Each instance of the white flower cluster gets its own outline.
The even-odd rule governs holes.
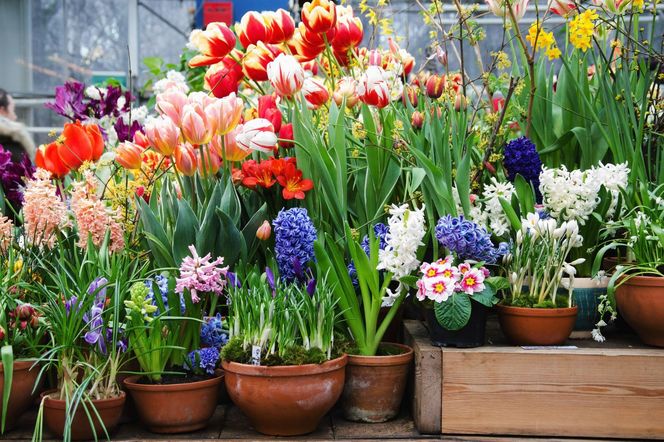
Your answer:
[[[556,219],[567,220],[575,219],[583,226],[600,203],[599,191],[603,185],[610,193],[612,198],[610,207],[607,213],[607,218],[613,217],[617,204],[620,190],[626,188],[629,171],[626,163],[616,165],[611,163],[605,165],[601,164],[586,171],[576,170],[568,171],[564,165],[557,169],[543,168],[540,174],[540,184],[539,188],[543,196],[543,203],[548,213]]]
[[[513,184],[509,182],[499,182],[495,177],[491,177],[491,183],[485,186],[482,195],[481,201],[475,201],[470,213],[471,219],[498,237],[507,234],[510,230],[510,224],[500,202],[500,198],[510,201],[515,190]]]
[[[417,258],[417,249],[424,244],[422,240],[426,232],[424,206],[416,210],[409,209],[408,204],[399,206],[393,204],[389,211],[390,215],[388,222],[389,231],[386,236],[386,245],[384,249],[379,251],[378,270],[385,270],[393,274],[393,279],[398,280],[402,277],[410,274],[419,267],[420,262]],[[390,306],[399,295],[401,286],[394,292],[388,291],[388,295],[383,301],[383,306]]]
[[[165,92],[165,91],[173,89],[178,90],[186,94],[189,92],[189,87],[183,74],[177,71],[169,70],[166,75],[166,78],[159,79],[153,86],[153,92],[157,95]]]

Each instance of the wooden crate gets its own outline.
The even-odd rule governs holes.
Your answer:
[[[664,439],[664,350],[643,347],[634,340],[617,339],[601,344],[590,341],[569,341],[568,345],[577,345],[579,349],[544,349],[530,350],[507,345],[494,323],[489,326],[489,340],[495,343],[475,349],[441,349],[430,345],[427,330],[420,321],[406,321],[406,342],[415,349],[412,410],[415,424],[420,432],[430,434],[498,435],[568,437]]]

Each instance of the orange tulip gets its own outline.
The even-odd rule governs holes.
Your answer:
[[[236,93],[232,93],[226,97],[217,100],[205,108],[205,112],[209,122],[216,127],[216,134],[223,135],[234,129],[239,123],[242,117],[243,105],[243,101],[234,94]]]
[[[208,66],[219,62],[230,53],[235,46],[236,42],[236,38],[233,32],[225,23],[217,22],[209,23],[206,30],[193,35],[191,43],[202,53],[193,57],[188,64],[192,67]]]
[[[90,125],[84,126],[78,121],[75,123],[66,123],[61,135],[56,141],[57,153],[63,163],[70,169],[78,169],[85,161],[96,161],[101,157],[104,147],[104,142],[98,125]]]
[[[136,170],[141,168],[142,162],[143,148],[135,143],[129,142],[124,142],[119,144],[116,150],[116,154],[115,161],[125,168],[132,170]]]
[[[187,104],[183,109],[183,113],[181,125],[181,131],[184,139],[194,145],[207,144],[216,130],[213,123],[208,120],[205,110],[201,105],[197,103]]]
[[[180,141],[180,130],[170,118],[163,116],[148,120],[145,124],[144,129],[151,146],[159,153],[164,156],[171,156],[174,152]]]
[[[196,148],[196,155],[198,166],[199,173],[203,176],[214,175],[219,171],[222,162],[220,158],[217,154],[213,149],[203,149],[203,158],[201,158],[201,150]]]
[[[53,142],[47,145],[42,145],[36,150],[35,163],[37,167],[49,171],[54,176],[58,178],[66,176],[71,170],[63,163],[58,155],[56,142]]]
[[[183,143],[176,148],[174,152],[175,165],[178,171],[187,176],[192,176],[195,174],[197,167],[197,156],[191,144],[187,143]]]
[[[330,0],[313,0],[310,2],[306,2],[302,8],[301,18],[306,27],[313,32],[318,33],[325,33],[335,26],[336,22],[336,17],[335,4]]]
[[[242,131],[242,124],[222,137],[220,136],[216,136],[211,140],[210,147],[223,160],[233,162],[244,160],[253,151],[242,148],[237,144],[236,139],[237,134]]]

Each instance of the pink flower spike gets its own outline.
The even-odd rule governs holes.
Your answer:
[[[182,294],[187,289],[189,290],[193,303],[198,303],[200,300],[199,293],[221,295],[226,284],[226,277],[228,270],[228,266],[222,267],[223,261],[223,257],[219,257],[213,261],[210,261],[211,257],[209,253],[202,257],[199,256],[194,246],[190,245],[189,250],[192,255],[184,258],[180,267],[180,277],[176,279],[176,292]]]

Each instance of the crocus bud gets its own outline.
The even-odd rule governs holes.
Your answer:
[[[180,141],[180,130],[170,118],[163,116],[157,118],[151,119],[146,122],[144,128],[147,137],[152,148],[164,156],[171,156],[178,145]]]
[[[337,106],[341,106],[344,99],[346,100],[346,105],[349,109],[355,106],[359,100],[359,96],[357,94],[357,80],[351,77],[344,77],[337,81],[337,86],[333,94],[333,98]]]
[[[433,99],[439,98],[442,94],[445,88],[445,77],[438,75],[432,75],[427,79],[425,87],[427,96]]]
[[[115,151],[116,155],[115,158],[116,162],[126,169],[134,170],[141,169],[142,161],[143,148],[136,144],[128,141],[119,144]]]
[[[255,11],[247,11],[242,17],[240,21],[236,26],[235,29],[239,39],[243,47],[248,48],[251,44],[256,44],[260,41],[265,42],[271,41],[270,28],[266,22],[265,16]]]
[[[421,129],[423,125],[424,119],[424,115],[419,111],[414,111],[411,117],[411,124],[414,129]]]
[[[245,150],[256,150],[261,152],[270,153],[272,152],[277,142],[277,137],[274,131],[274,127],[267,119],[258,118],[257,119],[251,120],[243,125],[242,132],[237,135],[236,140],[239,147]]]
[[[303,5],[301,15],[302,21],[307,28],[313,32],[318,33],[326,33],[336,25],[336,17],[335,4],[330,0],[312,0],[311,2],[307,2]]]
[[[294,142],[293,123],[287,123],[281,127],[281,129],[279,132],[279,145],[283,148],[290,148],[294,146]]]
[[[329,93],[322,80],[314,78],[308,78],[304,80],[302,91],[307,102],[307,107],[311,109],[317,109],[329,100]]]
[[[298,61],[292,56],[284,54],[280,54],[275,60],[268,64],[267,69],[268,79],[279,96],[286,97],[291,97],[301,89],[304,81],[304,70]]]
[[[384,72],[382,68],[377,66],[369,66],[364,73],[358,86],[358,94],[360,98],[364,103],[381,108],[382,108],[388,105],[390,101],[390,94],[388,85],[384,77]]]
[[[262,224],[257,230],[256,233],[256,237],[260,240],[264,241],[270,238],[271,234],[271,226],[270,224],[266,219]]]
[[[186,176],[193,176],[197,168],[197,157],[191,144],[187,143],[182,143],[176,148],[174,152],[175,166],[179,172]]]

